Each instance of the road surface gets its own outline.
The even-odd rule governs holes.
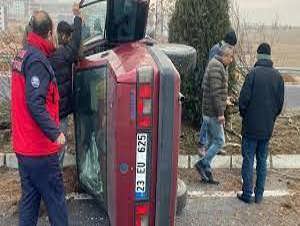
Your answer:
[[[285,100],[286,98],[285,104],[285,108],[288,109],[295,109],[300,108],[300,85],[286,85],[285,88]]]
[[[266,189],[266,197],[262,204],[244,204],[235,198],[236,190],[240,189],[240,185],[235,185],[231,188],[224,185],[229,178],[239,180],[240,176],[240,170],[223,170],[217,174],[221,184],[220,186],[205,185],[200,183],[188,184],[189,198],[186,207],[181,215],[176,217],[176,226],[230,226],[234,225],[241,226],[263,226],[268,225],[273,226],[299,226],[300,197],[294,195],[294,191],[287,186],[294,182],[282,176],[283,174],[291,176],[295,176],[299,175],[300,171],[290,171],[270,172],[267,180]],[[70,226],[110,226],[106,215],[92,199],[80,198],[75,197],[68,200]],[[8,217],[0,217],[0,226],[14,226],[18,224],[17,213]],[[45,212],[39,219],[38,226],[49,226],[49,222]],[[294,204],[296,198],[298,198],[298,203]],[[232,177],[227,177],[229,173]]]

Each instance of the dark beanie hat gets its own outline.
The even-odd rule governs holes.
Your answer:
[[[229,31],[225,36],[224,39],[225,42],[233,46],[235,46],[237,42],[237,38],[236,34],[234,30]]]
[[[69,35],[72,33],[74,29],[72,25],[71,25],[65,21],[61,21],[61,23],[60,21],[57,27],[57,32],[60,33],[61,33]]]
[[[260,44],[257,50],[257,54],[262,54],[271,55],[271,48],[269,44],[267,43],[263,43],[261,44]]]

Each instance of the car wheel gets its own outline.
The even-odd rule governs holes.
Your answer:
[[[157,47],[163,51],[170,59],[182,77],[188,75],[194,71],[196,67],[197,57],[196,49],[190,46],[179,44],[158,44]]]
[[[187,192],[187,188],[185,184],[182,180],[178,178],[177,181],[177,192],[176,209],[176,215],[180,215],[185,207],[186,206],[188,193]]]

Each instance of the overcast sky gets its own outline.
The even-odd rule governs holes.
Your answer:
[[[262,22],[266,24],[271,24],[277,14],[280,24],[285,25],[300,26],[300,0],[235,0],[239,5],[242,13],[247,16],[247,20],[251,23]]]
[[[243,15],[247,16],[247,20],[251,23],[261,22],[265,24],[272,24],[277,16],[279,20],[280,24],[285,25],[300,26],[300,0],[229,0],[231,1],[235,1],[239,4],[241,12]],[[71,3],[77,0],[57,0],[63,2],[69,2]],[[156,1],[152,0],[150,1]]]

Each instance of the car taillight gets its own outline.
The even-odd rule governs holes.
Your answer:
[[[137,89],[137,120],[137,124],[139,128],[144,129],[151,128],[152,126],[152,106],[153,84],[153,76],[154,72],[153,67],[149,66],[143,66],[139,68],[137,72],[138,76]]]
[[[136,172],[135,197],[136,201],[135,214],[135,226],[149,226],[149,216],[150,218],[149,210],[150,184],[149,178],[150,178],[149,172],[151,171],[150,157],[151,155],[151,132],[153,116],[153,94],[154,70],[152,66],[141,66],[137,71],[137,86],[136,99],[137,113],[136,117],[137,122],[136,159]]]
[[[136,219],[135,223],[136,222],[135,226],[149,226],[149,205],[147,204],[144,204],[136,206]]]

